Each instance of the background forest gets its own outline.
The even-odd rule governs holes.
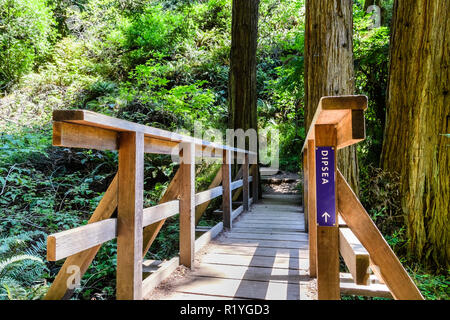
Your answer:
[[[117,170],[117,153],[52,147],[51,114],[54,109],[85,109],[168,130],[183,129],[193,132],[193,121],[201,121],[205,126],[225,130],[228,122],[228,79],[231,37],[231,0],[0,0],[0,299],[37,299],[42,298],[62,264],[46,262],[46,238],[48,234],[85,224]],[[358,145],[360,181],[360,198],[380,230],[427,299],[449,299],[448,267],[428,256],[419,258],[407,250],[406,229],[398,190],[399,176],[379,169],[385,123],[389,55],[389,42],[393,0],[381,0],[382,13],[381,26],[373,27],[373,16],[365,11],[364,0],[356,0],[353,7],[353,40],[356,93],[368,95],[369,107],[366,113],[367,139]],[[305,0],[260,0],[257,62],[258,124],[260,128],[277,128],[280,133],[280,166],[283,171],[300,172],[301,147],[305,139],[303,65],[305,10]],[[103,245],[74,295],[75,299],[113,299],[115,287],[115,241]],[[176,171],[169,156],[146,155],[144,187],[144,207],[156,204]],[[154,259],[167,259],[178,253],[177,219],[169,219],[146,257]],[[197,169],[197,189],[207,186],[214,176],[216,168],[199,165]],[[207,214],[201,221],[201,225],[213,225],[216,217]]]

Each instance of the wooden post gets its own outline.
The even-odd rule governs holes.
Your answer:
[[[223,196],[222,194],[223,205],[222,203],[223,211],[223,224],[224,228],[228,229],[232,229],[232,204],[231,181],[231,157],[232,155],[230,150],[223,150],[222,178]]]
[[[181,180],[180,187],[180,235],[179,237],[180,263],[181,264],[189,268],[194,268],[195,220],[195,147],[193,143],[180,143],[181,150],[180,159]]]
[[[259,195],[258,191],[259,193],[258,187],[259,189],[259,169],[257,161],[253,166],[253,170],[252,174],[253,178],[252,187],[252,191],[253,203],[256,203],[258,200]],[[256,158],[257,158],[257,156],[253,156]]]
[[[312,139],[307,141],[307,172],[308,174],[307,179],[308,185],[307,202],[308,208],[307,208],[309,224],[309,261],[310,265],[309,270],[310,277],[314,278],[317,277],[317,233],[316,210],[316,184],[315,152],[315,143]]]
[[[317,278],[318,300],[340,300],[339,258],[339,231],[337,219],[337,197],[334,193],[335,203],[334,202],[335,212],[328,212],[335,216],[336,223],[332,226],[317,226]],[[336,194],[336,165],[337,143],[337,131],[335,125],[331,125],[325,124],[323,125],[315,124],[315,147],[330,147],[334,148],[334,168],[330,168],[329,176],[334,175],[334,190]],[[316,204],[316,219],[318,220],[322,212],[318,212],[317,203]],[[315,153],[315,148],[308,148],[314,155]],[[316,184],[316,197],[318,197],[317,190],[317,181]],[[317,201],[323,201],[326,199],[321,199],[317,198]],[[316,169],[319,164],[316,158]]]
[[[303,211],[304,217],[305,233],[306,231],[309,235],[309,226],[308,205],[308,163],[307,150],[305,147],[303,154]]]
[[[143,202],[144,145],[144,137],[142,133],[138,132],[122,132],[119,138],[119,155],[118,186],[117,245],[117,300],[138,300],[142,299],[142,247],[143,240],[142,236]]]
[[[244,211],[248,211],[249,209],[249,181],[248,183],[249,177],[249,157],[248,153],[245,153],[244,158],[244,163],[242,164],[243,168],[243,207]]]

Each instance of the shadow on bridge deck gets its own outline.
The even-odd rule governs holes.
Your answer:
[[[304,232],[304,218],[299,196],[295,195],[275,194],[265,194],[260,202],[252,206],[250,211],[243,213],[234,221],[232,230],[223,232],[207,246],[196,255],[196,265],[193,271],[180,267],[166,280],[149,295],[145,299],[168,299],[191,300],[224,299],[306,300],[316,299],[315,281],[308,276],[309,259],[308,246],[308,234]]]

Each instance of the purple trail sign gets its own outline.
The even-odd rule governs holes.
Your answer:
[[[316,151],[315,155],[316,159],[316,198],[317,224],[320,226],[336,226],[336,205],[335,182],[335,149],[332,147],[316,147]]]

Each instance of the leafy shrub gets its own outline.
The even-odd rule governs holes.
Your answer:
[[[143,63],[148,59],[152,57],[154,53],[161,53],[166,55],[171,54],[176,44],[182,40],[185,34],[184,23],[184,19],[183,15],[164,10],[161,6],[151,5],[146,8],[142,14],[134,18],[131,24],[124,32],[126,39],[124,44],[124,48],[127,52],[127,57],[130,62],[131,66]]]
[[[16,81],[24,74],[30,71],[36,63],[42,61],[49,53],[51,49],[51,42],[55,34],[53,27],[55,22],[53,18],[51,8],[47,6],[47,2],[38,0],[0,0],[0,89],[10,87],[12,82]]]
[[[210,0],[206,2],[205,9],[200,14],[196,13],[194,19],[196,19],[201,30],[205,31],[213,29],[223,31],[229,30],[229,28],[231,21],[231,0]]]
[[[135,84],[128,83],[128,85],[122,89],[122,95],[129,101],[137,100],[141,104],[145,106],[151,106],[151,109],[158,110],[161,112],[169,112],[183,120],[185,129],[190,130],[193,126],[193,121],[198,120],[204,122],[211,121],[212,115],[218,118],[224,114],[225,110],[220,106],[215,106],[213,103],[215,98],[214,93],[207,88],[202,87],[207,83],[204,81],[195,81],[194,83],[183,85],[173,85],[164,75],[168,72],[168,68],[163,66],[151,59],[144,65],[140,65],[130,74]]]
[[[367,137],[362,143],[358,144],[358,149],[360,157],[363,162],[378,165],[379,159],[381,152],[385,122],[386,104],[386,95],[388,76],[389,46],[390,30],[386,26],[370,29],[369,26],[372,22],[370,14],[366,14],[362,8],[362,4],[354,4],[354,29],[355,31],[353,39],[355,72],[355,85],[357,94],[363,94],[368,96],[368,109],[365,113],[366,123]]]

